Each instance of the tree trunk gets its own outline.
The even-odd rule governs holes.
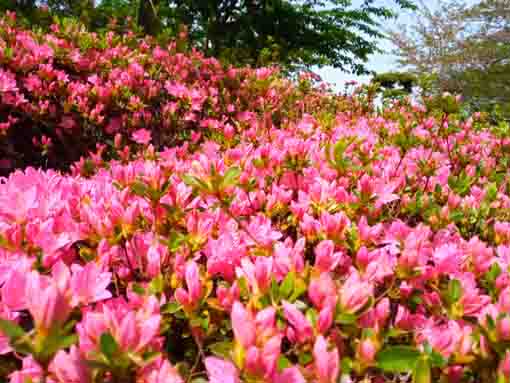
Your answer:
[[[146,34],[152,35],[156,35],[160,30],[161,23],[157,14],[157,11],[160,0],[139,0],[138,17],[138,26],[140,26]]]

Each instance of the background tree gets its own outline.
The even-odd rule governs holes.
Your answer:
[[[413,88],[417,85],[418,79],[413,73],[405,72],[387,72],[374,75],[371,80],[371,84],[378,84],[378,91],[381,95],[383,99],[398,99],[412,94]]]
[[[485,0],[469,6],[464,2],[454,0],[446,2],[442,1],[434,9],[422,1],[415,15],[415,23],[409,23],[407,27],[401,26],[390,34],[402,66],[419,75],[434,73],[438,91],[444,92],[461,93],[465,99],[473,108],[487,110],[501,109],[507,115],[510,111],[510,1]]]
[[[239,64],[262,65],[277,63],[290,70],[305,67],[328,65],[357,73],[366,73],[365,64],[369,55],[379,51],[378,40],[383,37],[381,22],[395,17],[395,8],[412,8],[411,0],[393,0],[398,7],[377,5],[375,0],[365,0],[358,6],[354,6],[350,0],[304,0],[298,1],[278,0],[104,0],[95,2],[91,0],[43,0],[31,2],[31,8],[35,8],[35,3],[47,5],[51,14],[76,17],[93,29],[104,28],[111,17],[117,17],[121,23],[129,16],[136,20],[143,32],[152,35],[166,34],[175,36],[185,24],[188,29],[191,42],[209,55],[219,57],[226,61]],[[21,3],[29,0],[0,0],[1,8],[21,11],[26,17],[33,17]]]

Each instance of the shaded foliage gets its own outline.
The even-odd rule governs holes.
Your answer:
[[[395,14],[394,7],[377,5],[374,0],[367,0],[357,7],[349,0],[319,1],[315,0],[297,1],[273,0],[216,0],[212,1],[198,0],[105,0],[96,4],[89,0],[45,0],[40,3],[46,5],[50,14],[77,18],[90,28],[95,29],[105,28],[113,17],[121,24],[129,23],[130,17],[144,34],[177,36],[185,25],[193,44],[209,55],[221,58],[230,63],[258,66],[277,63],[290,70],[317,65],[329,65],[358,73],[366,72],[364,64],[370,54],[378,51],[377,42],[382,37],[380,21],[393,18]],[[33,0],[28,7],[23,0],[1,0],[0,9],[16,10],[29,19],[31,24],[39,22],[48,24]],[[412,8],[411,2],[407,0],[394,0],[399,8]]]

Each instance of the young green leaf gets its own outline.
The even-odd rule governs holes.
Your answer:
[[[357,318],[358,317],[354,314],[345,312],[344,313],[340,313],[340,314],[336,316],[335,321],[337,323],[345,325],[350,325],[356,322]]]
[[[387,372],[392,372],[401,373],[413,371],[420,357],[420,352],[415,348],[408,346],[389,346],[378,353],[376,358],[378,367]]]
[[[277,367],[279,372],[281,372],[287,368],[292,366],[292,364],[285,356],[281,355],[280,355],[277,361]]]
[[[148,192],[148,188],[147,185],[142,182],[138,181],[136,181],[131,185],[130,189],[132,193],[139,196],[144,197],[146,196]]]
[[[213,354],[219,357],[225,358],[226,359],[230,357],[230,354],[232,350],[232,342],[228,341],[219,341],[221,342],[216,342],[208,346],[208,348],[211,352]]]
[[[413,372],[413,383],[431,383],[431,368],[428,360],[420,357],[416,364],[415,368]]]
[[[225,173],[222,180],[221,187],[224,188],[235,185],[236,184],[241,173],[241,169],[238,167],[230,167]]]
[[[119,347],[116,341],[110,333],[106,332],[101,335],[100,340],[100,349],[103,354],[110,360],[112,360],[113,356],[116,354],[119,349]]]
[[[197,177],[191,175],[185,174],[181,176],[181,177],[185,184],[194,188],[200,191],[210,191],[209,185]]]
[[[462,287],[460,281],[456,279],[453,279],[449,281],[448,288],[448,297],[451,303],[455,303],[461,298],[462,294]]]
[[[287,274],[279,288],[279,294],[281,298],[286,299],[290,296],[294,289],[295,281],[295,272],[291,272]]]
[[[13,342],[22,337],[25,335],[25,331],[18,325],[15,322],[3,319],[0,318],[0,331],[9,338],[11,342]]]

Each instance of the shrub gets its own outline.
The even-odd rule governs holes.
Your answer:
[[[457,98],[446,94],[421,106],[400,100],[378,114],[370,109],[371,89],[330,110],[321,107],[329,96],[325,94],[308,98],[305,82],[290,89],[304,93],[304,100],[286,98],[290,88],[280,86],[258,101],[266,115],[236,114],[230,124],[183,143],[160,151],[153,145],[155,129],[130,131],[135,146],[111,145],[113,160],[107,161],[101,151],[73,165],[70,174],[30,168],[12,173],[0,186],[0,292],[2,373],[13,382],[204,382],[316,382],[407,381],[410,373],[414,382],[501,382],[509,380],[509,299],[510,199],[507,175],[510,147],[507,124],[489,125],[479,113],[463,119]],[[258,82],[243,82],[244,100],[258,93],[246,90]],[[19,87],[11,75],[4,75],[3,87]],[[314,115],[291,107],[302,100]],[[193,121],[199,126],[210,117]]]
[[[278,124],[280,118],[296,119],[302,115],[302,105],[312,109],[316,103],[327,109],[336,108],[331,95],[312,86],[301,86],[280,76],[276,68],[262,68],[258,69],[223,67],[216,59],[206,58],[196,50],[187,50],[185,40],[175,41],[162,48],[152,38],[140,39],[133,34],[118,35],[113,32],[99,34],[87,32],[78,24],[68,21],[52,27],[52,34],[24,29],[16,23],[15,15],[11,14],[0,20],[0,116],[1,141],[0,151],[5,174],[15,168],[30,166],[65,169],[73,162],[95,150],[97,145],[106,145],[102,151],[106,158],[111,158],[114,134],[121,134],[129,141],[133,132],[140,129],[150,130],[156,149],[181,143],[190,138],[191,133],[201,134],[205,131],[237,131],[242,119],[252,115],[263,121],[269,119]]]

